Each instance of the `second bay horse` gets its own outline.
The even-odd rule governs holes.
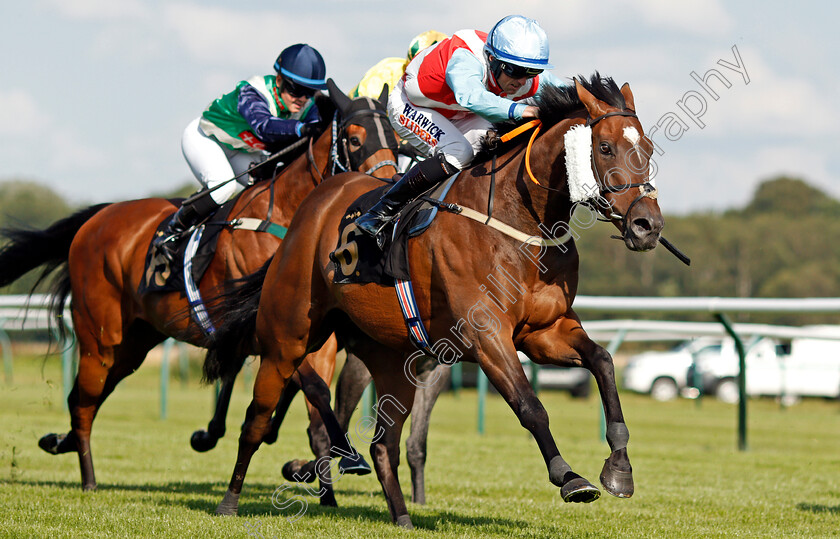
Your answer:
[[[145,271],[144,257],[158,225],[177,208],[170,200],[153,198],[92,206],[43,230],[3,230],[8,243],[0,250],[0,286],[8,284],[33,269],[43,266],[42,280],[53,272],[53,313],[61,318],[67,298],[72,293],[71,313],[80,355],[79,370],[68,400],[72,428],[67,434],[44,436],[38,444],[52,454],[71,452],[78,453],[83,490],[96,489],[90,438],[95,415],[118,383],[141,365],[150,350],[169,336],[202,347],[210,342],[186,314],[189,300],[180,292],[138,294]],[[288,226],[300,202],[339,165],[351,170],[374,173],[380,178],[391,178],[396,172],[396,140],[384,110],[387,91],[378,100],[362,97],[351,100],[330,81],[330,98],[317,93],[321,114],[329,119],[337,107],[343,120],[337,131],[328,128],[296,159],[271,180],[257,183],[241,194],[228,217],[232,220],[243,219],[267,220],[282,227]],[[225,282],[254,272],[272,255],[282,240],[274,235],[224,226],[220,233],[215,255],[198,287],[204,298],[217,294]],[[306,393],[316,406],[329,408],[328,388],[335,366],[335,340],[309,358],[299,374],[327,392]],[[321,477],[325,492],[321,500],[324,505],[336,505],[329,479]],[[315,454],[328,454],[329,441],[316,436],[312,443]],[[236,366],[226,381],[229,387],[248,353],[229,359]],[[330,437],[344,435],[330,430]]]

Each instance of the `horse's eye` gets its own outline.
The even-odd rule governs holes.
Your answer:
[[[355,149],[361,148],[362,144],[362,143],[358,136],[351,136],[348,141],[351,147]]]
[[[612,150],[610,146],[607,142],[601,142],[599,148],[601,153],[605,155],[610,155],[612,154]]]

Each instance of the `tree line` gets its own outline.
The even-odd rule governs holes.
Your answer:
[[[710,296],[762,298],[840,297],[840,202],[822,191],[797,178],[777,177],[761,183],[746,206],[722,212],[701,212],[680,216],[665,216],[664,236],[691,257],[692,263],[688,268],[662,247],[646,253],[631,252],[620,242],[608,237],[616,232],[611,224],[602,223],[582,231],[578,245],[581,261],[579,294],[596,295],[673,297],[678,296]],[[785,324],[824,323],[840,323],[840,316],[768,314],[737,317],[744,321]],[[639,313],[647,318],[686,319],[686,314]],[[707,320],[709,315],[697,314],[692,319]]]
[[[776,177],[761,183],[746,206],[722,212],[701,212],[677,216],[665,215],[666,223],[663,235],[692,258],[692,266],[686,267],[662,247],[647,253],[630,252],[620,241],[609,238],[617,232],[611,224],[600,223],[588,228],[577,228],[580,237],[577,243],[581,258],[579,294],[627,296],[711,296],[734,297],[840,297],[840,202],[800,178]],[[23,226],[42,228],[77,209],[47,187],[28,181],[0,182],[0,227]],[[810,323],[840,323],[840,316],[767,314],[737,317],[741,320],[771,323],[797,324]],[[0,291],[7,294],[27,293],[35,276],[28,277]],[[637,317],[687,319],[686,314],[640,313]],[[181,196],[193,188],[186,186],[164,196]],[[709,315],[699,314],[689,318],[707,320]]]

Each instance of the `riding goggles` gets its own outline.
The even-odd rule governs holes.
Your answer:
[[[514,79],[529,78],[535,77],[544,71],[543,69],[529,68],[505,62],[501,62],[500,67],[503,73]]]
[[[282,80],[282,87],[281,91],[287,93],[294,98],[301,98],[299,97],[311,98],[317,90],[312,88],[307,87],[297,83],[287,78],[283,77]]]

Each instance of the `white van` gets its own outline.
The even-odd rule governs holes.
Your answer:
[[[713,337],[702,337],[681,343],[673,349],[665,352],[653,351],[641,353],[630,357],[623,371],[623,388],[632,391],[649,394],[656,400],[665,401],[676,399],[680,394],[694,398],[699,393],[694,387],[694,380],[690,379],[688,373],[698,355],[710,354],[721,349],[721,339]]]
[[[840,341],[808,338],[791,340],[789,354],[780,346],[763,346],[756,350],[750,349],[746,358],[746,393],[751,396],[768,396],[779,397],[791,402],[803,397],[817,397],[840,398]],[[698,367],[707,388],[714,392],[720,400],[733,403],[738,401],[737,375],[738,371],[737,355],[732,347],[731,351],[723,348],[717,356],[698,357]],[[762,339],[768,342],[774,342],[769,339]]]

